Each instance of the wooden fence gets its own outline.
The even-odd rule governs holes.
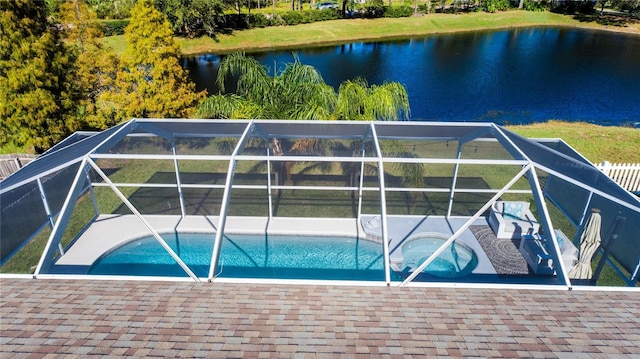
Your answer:
[[[625,189],[631,192],[640,192],[640,164],[613,164],[605,161],[600,164],[593,164],[605,174]]]
[[[36,157],[35,155],[23,154],[12,154],[8,155],[0,155],[0,180],[5,178],[35,159]]]

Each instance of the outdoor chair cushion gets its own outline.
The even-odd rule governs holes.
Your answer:
[[[528,210],[529,206],[529,202],[503,202],[503,217],[507,219],[514,219],[519,220],[523,219],[523,212]]]
[[[530,211],[528,202],[513,202],[497,201],[492,205],[489,217],[489,224],[498,238],[503,238],[520,239],[523,235],[530,234],[534,234],[538,233],[539,227],[539,223]]]

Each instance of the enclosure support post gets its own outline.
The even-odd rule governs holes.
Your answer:
[[[365,157],[365,152],[364,139],[361,145],[361,147],[362,159],[360,169],[359,181],[358,196],[358,204],[357,219],[359,222],[362,212],[362,208],[363,186],[364,173],[365,163],[364,161]]]
[[[98,204],[97,200],[93,186],[90,176],[86,168],[85,167],[85,172],[86,178],[91,196],[93,206],[95,215],[95,217],[99,216],[100,213]]]
[[[444,243],[430,256],[403,281],[399,286],[404,286],[412,281],[418,275],[430,264],[450,245],[472,224],[497,200],[519,180],[524,174],[532,168],[532,164],[528,164],[511,180],[497,193],[478,211],[466,222]]]
[[[175,139],[172,139],[171,142],[172,147],[172,151],[174,162],[176,181],[178,192],[181,211],[181,217],[184,218],[186,213],[184,202],[184,198],[182,188],[179,167],[177,157],[177,153],[175,145]]]
[[[593,196],[593,192],[591,191],[590,190],[589,195],[582,214],[576,233],[573,240],[574,245],[579,246],[579,243],[583,227],[584,227],[587,217],[588,212],[591,202]]]
[[[640,275],[640,260],[639,260],[629,280],[627,281],[627,285],[630,286],[634,286],[636,281],[638,280],[638,276]]]
[[[40,177],[38,177],[37,180],[38,187],[43,204],[48,220],[51,229],[53,229],[55,225],[53,218],[44,189]],[[61,255],[64,255],[64,250],[61,243],[62,242],[58,243],[58,250],[60,251]]]
[[[454,169],[452,183],[449,200],[448,208],[446,217],[449,218],[451,215],[454,196],[456,186],[459,167],[459,162],[456,162]],[[459,143],[458,146],[456,159],[460,161],[462,148],[462,143]]]
[[[270,221],[273,216],[272,199],[271,168],[270,154],[269,141],[266,141],[267,166],[267,181],[268,199],[268,203],[269,219]]]
[[[551,254],[553,259],[554,267],[557,273],[562,273],[563,280],[568,289],[571,290],[572,285],[569,277],[567,268],[565,268],[564,263],[561,256],[561,252],[558,243],[551,221],[550,216],[539,182],[534,166],[532,167],[528,177],[529,183],[533,190],[532,194],[537,208],[541,227],[548,238],[546,239],[551,241],[553,245],[553,250]]]
[[[378,173],[380,197],[381,223],[381,230],[383,249],[384,263],[385,281],[389,287],[391,281],[390,274],[390,266],[389,243],[387,220],[386,203],[385,184],[384,169],[382,153],[375,128],[373,122],[371,125],[372,136],[376,149],[378,161]]]
[[[50,227],[53,228],[55,224],[50,209],[43,186],[41,180],[41,178],[37,178],[37,181],[38,187],[43,204],[49,223]]]
[[[240,150],[245,145],[249,138],[249,132],[254,128],[253,121],[246,127],[240,140],[230,157],[230,159],[221,206],[218,225],[213,246],[208,278],[209,282],[213,280],[220,256],[221,247],[226,225],[227,212],[230,199],[233,181],[237,165],[236,157]]]
[[[42,255],[34,273],[34,278],[41,272],[43,268],[48,268],[53,262],[55,252],[54,247],[56,245],[60,245],[64,229],[69,220],[77,198],[82,191],[81,180],[84,169],[87,164],[87,158],[84,158],[81,163],[70,189],[69,193],[66,198],[62,206],[58,220],[55,224],[50,235]]]
[[[611,245],[618,239],[618,230],[621,225],[626,221],[626,218],[618,215],[615,219],[615,223],[608,240],[606,244],[602,243],[602,245],[604,248],[602,255],[598,264],[594,272],[591,280],[594,285],[598,279],[600,274],[609,255]]]

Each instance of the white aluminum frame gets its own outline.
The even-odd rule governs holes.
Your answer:
[[[186,215],[182,188],[201,188],[224,189],[207,281],[216,281],[216,272],[226,221],[231,192],[234,188],[243,189],[266,189],[269,203],[269,218],[273,217],[272,204],[272,191],[280,189],[298,189],[340,191],[358,191],[357,222],[361,217],[363,191],[376,191],[380,193],[380,211],[385,280],[387,286],[391,285],[386,197],[387,192],[433,192],[450,193],[446,217],[450,218],[456,193],[494,193],[493,197],[460,228],[435,252],[399,285],[407,285],[445,249],[454,241],[499,198],[506,193],[521,193],[532,194],[539,210],[541,225],[545,232],[549,234],[554,248],[552,255],[562,282],[566,288],[571,289],[571,282],[568,277],[567,271],[559,257],[560,252],[543,194],[536,173],[536,168],[560,179],[588,190],[591,196],[597,194],[603,198],[617,203],[621,201],[595,188],[583,184],[550,168],[533,162],[494,124],[455,124],[459,126],[475,126],[479,129],[458,140],[456,158],[399,158],[383,156],[376,127],[390,124],[373,122],[369,123],[367,132],[362,134],[361,157],[273,156],[270,151],[269,136],[279,136],[260,132],[256,125],[282,122],[277,120],[244,121],[245,127],[231,155],[183,155],[177,153],[174,135],[154,125],[155,121],[159,124],[173,120],[141,120],[133,119],[83,157],[67,162],[67,166],[81,161],[78,172],[60,212],[59,218],[55,223],[47,205],[40,178],[54,170],[47,171],[36,178],[50,222],[53,229],[33,277],[48,275],[42,270],[53,264],[56,245],[61,255],[65,252],[61,245],[62,234],[70,217],[75,201],[87,187],[82,182],[88,183],[97,217],[99,213],[92,187],[109,187],[140,220],[155,238],[194,281],[201,281],[170,247],[153,227],[118,188],[122,187],[177,188],[182,218]],[[272,185],[271,180],[271,164],[278,161],[299,162],[305,161],[322,162],[360,162],[360,176],[358,186],[306,186]],[[96,163],[97,159],[173,160],[176,179],[176,184],[113,183]],[[385,186],[384,163],[454,164],[451,188],[406,188]],[[476,165],[521,166],[522,170],[501,189],[456,189],[459,165]],[[142,129],[171,141],[171,155],[97,153],[99,149],[109,148],[121,140],[135,128]],[[179,164],[180,160],[229,161],[225,185],[206,184],[185,184],[181,181]],[[461,159],[462,148],[465,143],[476,140],[498,141],[515,159],[508,160]],[[237,161],[267,161],[267,185],[233,185]],[[266,141],[265,155],[241,155],[240,153],[250,138],[255,135],[254,130]],[[366,163],[377,164],[379,186],[364,186],[364,167]],[[511,190],[512,186],[527,173],[531,190]],[[364,142],[369,138],[373,141],[375,152],[374,156],[367,157]],[[91,167],[105,182],[91,182],[86,169]],[[640,213],[640,206],[622,201],[627,208]],[[211,136],[204,134],[194,134],[184,137],[221,137],[218,133]],[[631,281],[640,274],[640,259],[636,270],[631,275]],[[491,133],[496,139],[479,138]],[[310,124],[318,124],[318,121],[305,121]],[[425,124],[412,123],[407,126],[416,126]],[[311,133],[300,136],[317,137]],[[431,123],[441,127],[444,123]],[[207,120],[195,120],[205,124]],[[219,123],[217,119],[208,123]],[[134,134],[139,137],[147,134]],[[388,140],[396,137],[383,137]],[[63,169],[59,165],[55,170]]]

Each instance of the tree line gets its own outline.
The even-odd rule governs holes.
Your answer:
[[[259,27],[289,25],[355,17],[368,18],[391,17],[403,17],[434,12],[461,12],[478,11],[493,12],[517,8],[532,11],[550,10],[555,12],[575,14],[593,14],[597,4],[601,13],[605,6],[632,14],[640,11],[640,0],[328,0],[334,3],[335,8],[317,10],[314,5],[321,0],[154,0],[154,4],[158,10],[166,15],[175,36],[194,37],[204,35],[214,37],[218,34],[240,29]],[[121,34],[137,0],[84,0],[96,14],[108,35]],[[61,5],[67,0],[45,0],[50,17],[57,18]],[[288,4],[288,11],[283,11],[282,4]]]
[[[409,119],[409,105],[406,89],[396,82],[370,86],[363,79],[344,82],[337,91],[324,83],[320,74],[312,67],[300,63],[297,59],[282,70],[265,68],[254,59],[237,53],[222,59],[218,83],[223,84],[226,77],[238,79],[236,94],[221,92],[208,97],[206,91],[198,92],[180,63],[181,52],[168,19],[155,5],[153,0],[139,0],[130,10],[130,21],[125,30],[127,48],[120,57],[101,43],[96,11],[84,0],[66,0],[57,7],[56,17],[51,16],[44,1],[22,0],[3,0],[0,4],[0,145],[4,152],[21,152],[31,147],[37,153],[41,153],[77,130],[102,130],[131,118],[263,118],[361,120],[388,120]]]

